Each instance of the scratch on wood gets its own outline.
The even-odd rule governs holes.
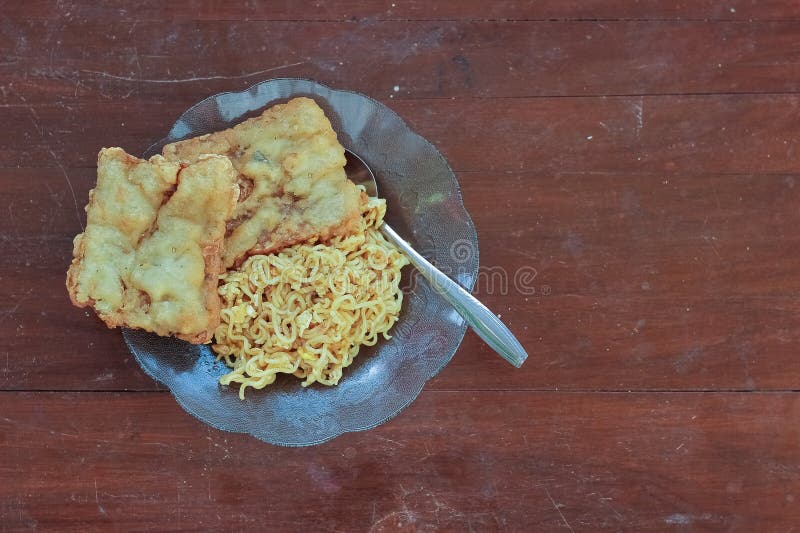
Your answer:
[[[372,532],[374,531],[385,522],[394,518],[398,518],[398,522],[389,529],[393,530],[400,529],[403,525],[403,520],[409,523],[413,523],[413,516],[407,508],[402,509],[402,510],[389,513],[373,523],[368,532]]]
[[[616,516],[619,520],[623,520],[623,516],[612,506],[608,502],[612,500],[612,498],[608,497],[600,497],[599,499],[600,503],[610,509]]]
[[[2,324],[8,317],[13,315],[25,301],[29,298],[33,291],[33,289],[29,289],[27,293],[21,298],[17,302],[13,307],[6,311],[0,314],[0,324]]]
[[[426,452],[424,456],[423,456],[414,462],[419,463],[424,461],[432,456],[432,453],[429,446],[427,442],[424,443],[425,452]]]
[[[176,508],[177,512],[177,516],[178,526],[180,529],[181,523],[181,502],[180,489],[180,485],[178,481],[176,481],[176,486],[177,504]]]
[[[287,64],[245,74],[230,76],[218,76],[196,77],[176,79],[144,79],[125,76],[120,76],[101,71],[85,70],[79,71],[86,73],[122,81],[149,83],[187,83],[199,81],[222,80],[231,80],[247,78],[266,73],[305,64],[307,62],[304,61],[300,62]]]
[[[528,258],[533,260],[537,260],[537,257],[533,254],[519,249],[508,247],[506,250],[517,254]]]
[[[70,191],[73,201],[78,221],[83,232],[86,229],[82,221],[75,191],[70,179],[64,167],[58,159],[52,149],[48,148],[48,151],[55,162],[60,169],[64,177]]]
[[[555,510],[557,511],[564,523],[571,532],[574,533],[574,530],[568,522],[561,510],[559,506],[552,497],[546,486],[544,489]]]
[[[99,495],[98,490],[97,481],[95,478],[94,482],[95,494],[95,499],[98,509],[98,510],[101,514],[105,515],[107,514],[104,508],[99,501]]]
[[[406,445],[402,443],[386,437],[378,436],[377,438],[382,441],[390,443],[396,446],[403,447]]]
[[[643,128],[643,98],[640,96],[637,103],[634,103],[632,107],[633,107],[635,114],[637,122],[637,127],[636,129],[637,137]]]
[[[41,138],[44,136],[44,131],[42,127],[38,116],[33,106],[29,105],[27,107],[31,115],[31,120],[38,132]]]
[[[0,324],[1,324],[10,316],[17,311],[23,302],[23,300],[21,300],[15,304],[12,308],[4,312],[0,318]]]
[[[141,64],[139,59],[138,48],[134,46],[134,57],[137,68],[138,74],[138,78],[141,79],[142,77],[142,69]]]
[[[6,417],[0,416],[0,422],[5,422],[13,426],[23,429],[34,431],[46,431],[52,435],[57,435],[75,438],[79,435],[50,430],[49,430],[32,425],[22,424],[12,419]]]

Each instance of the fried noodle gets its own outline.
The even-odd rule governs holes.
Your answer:
[[[386,210],[385,200],[371,197],[363,208],[358,231],[353,235],[336,238],[325,244],[302,244],[289,247],[275,254],[249,257],[238,270],[231,270],[221,277],[219,292],[222,300],[221,323],[215,332],[214,351],[232,370],[219,380],[223,385],[239,383],[239,396],[243,399],[247,387],[261,389],[274,382],[278,373],[292,374],[303,380],[303,387],[316,382],[326,385],[337,385],[342,375],[342,370],[351,364],[362,345],[371,346],[377,343],[380,335],[390,339],[388,332],[397,320],[402,303],[401,268],[408,263],[406,257],[382,236],[378,229]]]

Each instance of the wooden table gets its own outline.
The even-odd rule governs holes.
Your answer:
[[[789,0],[698,0],[693,2],[404,0],[293,3],[113,1],[102,7],[68,1],[1,1],[0,6],[0,327],[0,530],[120,531],[124,530],[473,531],[790,531],[800,526],[800,301],[800,219],[800,10]],[[482,266],[536,270],[532,294],[477,288],[478,295],[504,319],[531,353],[523,369],[512,369],[469,332],[453,361],[399,417],[371,431],[346,435],[314,448],[288,449],[211,429],[184,412],[164,389],[140,372],[117,332],[70,305],[63,285],[74,235],[80,231],[99,147],[116,144],[137,155],[162,135],[184,109],[212,93],[243,88],[271,77],[305,77],[370,95],[394,108],[413,128],[436,144],[455,169],[480,237]]]

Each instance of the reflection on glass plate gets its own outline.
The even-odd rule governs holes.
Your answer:
[[[321,443],[343,433],[371,428],[395,416],[417,396],[426,382],[449,362],[464,336],[466,324],[420,275],[407,266],[402,276],[406,294],[399,320],[391,332],[393,338],[361,351],[335,388],[316,384],[304,389],[295,377],[283,376],[262,391],[249,390],[244,401],[239,401],[237,388],[218,385],[218,378],[227,371],[208,346],[194,346],[176,339],[164,338],[140,331],[124,330],[124,338],[139,364],[150,376],[167,386],[185,410],[212,427],[227,431],[246,433],[274,445],[303,446]],[[241,92],[223,93],[207,98],[185,112],[172,127],[168,136],[148,149],[145,158],[160,152],[164,144],[233,126],[269,106],[297,96],[310,96],[324,109],[343,145],[361,156],[375,172],[381,196],[387,199],[387,221],[438,267],[471,289],[478,273],[477,235],[464,207],[457,182],[447,163],[433,145],[412,131],[391,109],[362,94],[332,89],[315,82],[301,79],[276,79],[260,83]],[[469,253],[453,254],[454,245],[469,248]]]

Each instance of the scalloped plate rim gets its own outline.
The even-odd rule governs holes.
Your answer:
[[[123,328],[123,339],[140,368],[152,379],[166,388],[182,409],[203,424],[228,433],[248,435],[258,440],[272,445],[284,447],[303,447],[320,445],[345,434],[367,431],[383,424],[397,416],[418,398],[427,383],[436,376],[450,363],[463,342],[468,326],[464,321],[456,334],[458,338],[453,349],[440,365],[428,374],[418,387],[411,391],[406,402],[374,423],[356,428],[343,428],[319,439],[297,443],[268,441],[249,430],[241,431],[216,426],[205,421],[175,393],[171,387],[153,374],[141,360],[137,349],[132,343],[128,335],[130,329]],[[479,254],[478,237],[475,225],[464,203],[460,185],[451,166],[434,144],[411,128],[401,116],[387,105],[365,94],[350,89],[336,89],[312,79],[299,77],[272,78],[255,83],[239,91],[224,91],[210,95],[189,107],[175,120],[170,128],[170,133],[174,130],[176,125],[194,110],[207,102],[225,95],[244,94],[264,84],[280,81],[300,81],[320,86],[331,92],[352,94],[366,99],[383,108],[396,117],[401,125],[430,148],[446,167],[454,191],[456,203],[470,233],[474,235],[476,244],[475,255],[476,265],[479,265]],[[148,147],[142,154],[148,154],[157,146],[162,146],[167,142],[174,142],[191,136],[173,140],[169,134]],[[472,291],[477,281],[477,271],[473,276],[467,290]]]

